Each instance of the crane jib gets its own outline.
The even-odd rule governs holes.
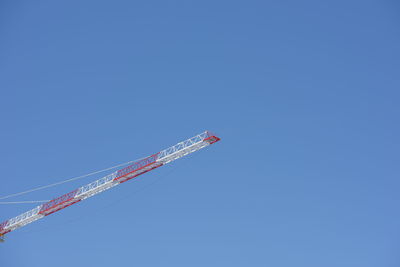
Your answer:
[[[168,148],[136,162],[128,166],[86,185],[81,187],[61,196],[47,202],[13,218],[0,223],[0,236],[26,225],[30,223],[60,210],[113,187],[166,164],[221,140],[209,131],[204,132]]]

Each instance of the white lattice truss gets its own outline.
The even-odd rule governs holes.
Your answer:
[[[220,139],[208,131],[204,132],[148,157],[133,163],[126,167],[110,174],[89,184],[83,186],[73,191],[52,200],[22,214],[8,220],[0,224],[0,236],[19,228],[80,201],[102,192],[144,173],[171,162],[184,156],[201,149],[220,140]]]

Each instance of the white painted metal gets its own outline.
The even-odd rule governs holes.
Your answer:
[[[40,210],[41,206],[41,204],[33,209],[26,212],[11,219],[7,221],[6,225],[4,227],[4,232],[9,230],[11,231],[30,223],[39,219],[43,217],[45,215],[38,214]]]
[[[85,199],[96,194],[108,189],[118,184],[118,182],[114,182],[113,180],[116,176],[117,171],[113,173],[106,176],[87,185],[83,186],[79,188],[75,197],[73,198]]]
[[[152,164],[137,172],[130,173],[126,178],[132,177],[150,169],[156,165],[161,165],[169,163],[179,158],[203,148],[209,145],[209,143],[203,140],[211,135],[206,131],[168,148],[158,153],[156,161]],[[85,199],[111,188],[121,183],[121,181],[114,180],[117,176],[118,170],[104,177],[77,189],[76,195],[70,200],[62,204],[61,208],[70,204],[70,203]],[[5,225],[1,225],[3,229],[0,228],[0,234],[14,230],[39,219],[55,210],[59,210],[60,206],[55,207],[44,214],[39,214],[39,213],[43,205],[38,206],[31,210],[13,218],[7,221]]]

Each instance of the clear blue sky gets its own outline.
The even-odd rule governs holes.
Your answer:
[[[316,1],[2,1],[0,5],[0,148],[1,196],[62,180],[148,155],[208,129],[218,134],[223,140],[215,145],[104,193],[9,234],[7,242],[0,247],[0,267],[42,266],[171,266],[176,267],[199,266],[347,267],[400,266],[399,166],[400,30],[400,4],[396,1]],[[77,182],[11,200],[49,199],[91,181],[94,177]],[[35,206],[34,205],[0,205],[1,222]]]

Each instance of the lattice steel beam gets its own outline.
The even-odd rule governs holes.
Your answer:
[[[210,132],[206,131],[175,145],[134,163],[93,182],[54,199],[22,214],[1,223],[0,224],[0,238],[5,234],[67,207],[111,188],[161,166],[180,158],[214,143],[221,140]]]

